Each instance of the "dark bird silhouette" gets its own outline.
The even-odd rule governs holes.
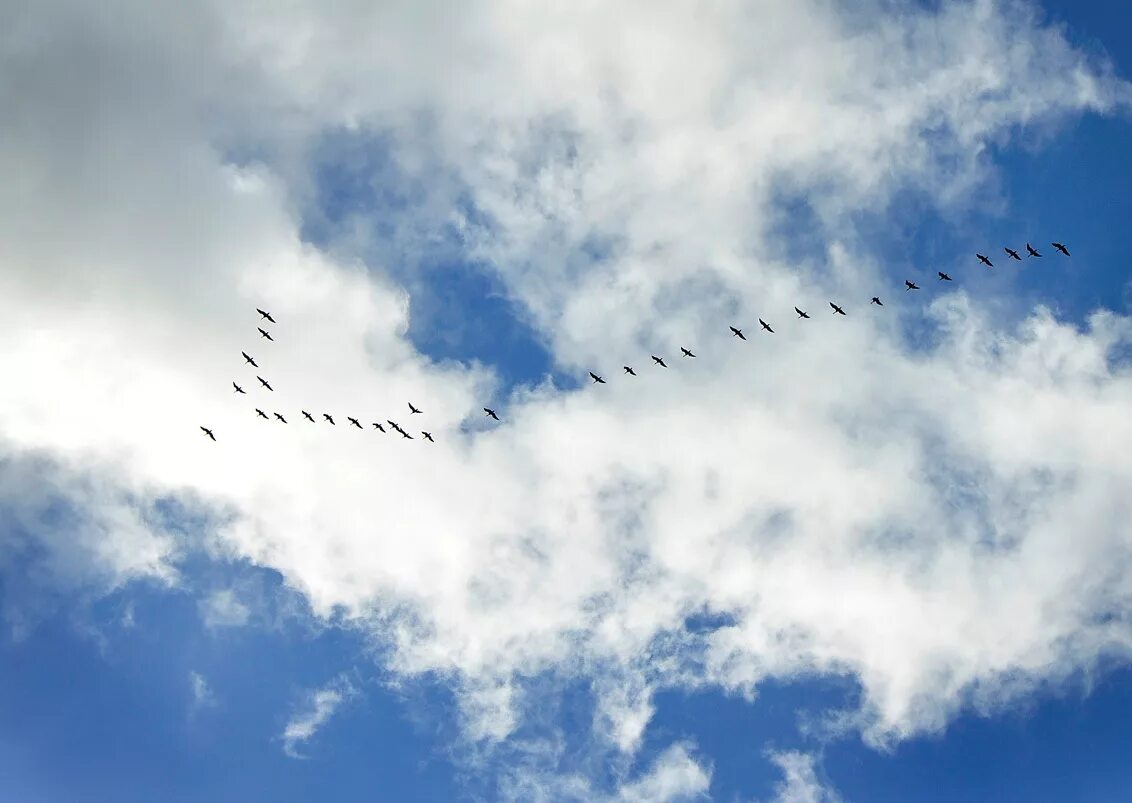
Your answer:
[[[1070,252],[1065,245],[1061,243],[1054,242],[1050,244],[1052,245],[1066,256],[1070,256]]]
[[[684,357],[690,357],[694,358],[697,356],[692,352],[684,347],[680,347]]]
[[[266,338],[270,341],[274,341],[273,340],[272,336],[266,331],[261,328],[257,328],[262,337]]]
[[[636,376],[635,372],[631,367],[627,366],[623,366],[624,370],[625,373],[629,375]]]
[[[745,335],[743,334],[741,330],[733,326],[729,326],[733,336],[739,337],[740,339],[745,341],[746,339]]]
[[[301,411],[303,416],[307,419],[312,422],[315,422],[315,420],[311,415],[310,413],[304,410],[305,411]]]
[[[202,426],[200,428],[209,438],[215,442],[216,438],[211,430]]]
[[[794,308],[800,319],[807,319],[811,317],[805,312],[794,306]]]
[[[846,315],[846,314],[842,308],[832,302],[829,302],[834,314]]]
[[[1004,246],[1004,251],[1012,258],[1016,260],[1021,261],[1020,255],[1014,250]]]
[[[380,423],[374,422],[373,424],[374,428],[380,431],[384,434],[386,432],[384,428]]]
[[[768,324],[760,318],[759,322],[763,329],[770,333],[774,333],[774,331],[769,324]]]
[[[270,392],[274,390],[268,382],[257,375],[257,378],[263,386],[267,388]]]
[[[605,380],[591,371],[589,373],[594,383],[605,384]]]
[[[942,272],[938,272],[939,280],[944,281],[952,281],[952,278],[947,274]]]
[[[980,261],[989,267],[994,268],[993,264],[987,256],[977,253],[976,255]]]
[[[252,365],[254,367],[258,367],[258,366],[252,357],[241,351],[241,353],[247,363]]]
[[[234,393],[245,394],[247,393],[237,384],[233,381],[233,387],[235,388]]]
[[[329,414],[324,413],[323,416],[324,419],[333,425],[336,425],[334,420],[332,416]]]
[[[911,281],[907,280],[905,281],[906,287],[906,291],[912,290],[916,290],[920,289],[918,285]]]
[[[412,414],[419,414],[423,412],[421,410],[414,407],[410,401],[408,405]]]
[[[360,429],[364,429],[362,426],[356,418],[351,417],[347,416],[348,419],[351,424]]]
[[[1028,243],[1025,244],[1027,249],[1029,257],[1042,257],[1042,255]]]
[[[872,297],[871,302],[869,303],[877,305],[882,306],[883,306],[883,304],[879,297]]]
[[[276,412],[276,413],[273,414],[275,418],[286,424],[287,422],[285,418],[280,414]]]
[[[259,408],[255,408],[257,415],[265,419],[270,420],[268,416],[261,410]]]
[[[657,364],[664,368],[667,368],[667,366],[663,359],[654,355],[650,355],[652,360]]]
[[[271,322],[271,323],[275,323],[275,321],[271,315],[271,314],[261,309],[257,308],[256,307],[256,311],[265,319]]]
[[[387,420],[387,423],[395,430],[399,432],[403,432],[400,426],[395,422],[391,420]]]
[[[485,407],[483,409],[486,415],[497,421],[500,420],[494,410]]]
[[[432,436],[429,432],[422,431],[422,435],[429,441],[435,443]]]
[[[397,427],[397,431],[406,439],[414,439],[408,433],[403,430]]]

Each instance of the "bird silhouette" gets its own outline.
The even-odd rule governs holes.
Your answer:
[[[1004,251],[1012,258],[1021,262],[1021,258],[1017,251],[1004,246]]]
[[[939,280],[944,281],[952,281],[951,277],[947,274],[942,272],[938,272]]]
[[[484,407],[483,409],[486,415],[497,421],[500,420],[497,415],[495,411],[489,408]]]
[[[741,330],[733,326],[729,326],[730,329],[733,335],[745,341],[746,339],[745,335],[743,334]]]
[[[429,432],[422,431],[422,435],[429,441],[435,443],[432,436]]]
[[[206,427],[200,426],[200,429],[215,443],[216,439],[212,431]]]
[[[811,317],[805,312],[796,307],[794,308],[800,319],[807,319]]]
[[[374,428],[380,431],[384,434],[386,432],[384,428],[380,423],[374,421],[373,426]]]
[[[347,416],[349,422],[356,427],[363,430],[362,426],[356,418],[351,417]]]
[[[312,422],[315,422],[315,419],[312,417],[310,413],[304,410],[302,411],[301,411],[303,416],[307,419]]]
[[[280,414],[276,412],[272,415],[276,418],[285,424],[287,423],[286,419]]]
[[[842,308],[832,302],[829,302],[834,314],[846,315],[846,314]]]
[[[906,291],[912,290],[916,290],[920,289],[918,285],[911,281],[907,280],[905,281],[906,287]]]
[[[668,367],[662,358],[658,357],[654,355],[650,355],[652,360],[657,364],[664,368]]]
[[[271,314],[261,309],[257,308],[256,307],[256,311],[264,318],[272,323],[275,323],[275,321]]]
[[[1070,252],[1065,245],[1061,243],[1054,242],[1050,244],[1052,245],[1066,256],[1070,256]]]
[[[1028,243],[1026,243],[1026,248],[1030,257],[1042,257],[1042,255]]]
[[[274,341],[273,340],[272,336],[266,331],[261,328],[257,328],[262,337],[266,338],[270,341]]]
[[[594,383],[605,384],[605,380],[591,371],[589,373]]]
[[[336,425],[334,420],[332,416],[329,414],[324,413],[323,416],[324,419],[333,425]]]
[[[399,432],[403,431],[399,425],[395,422],[391,420],[387,420],[387,423],[395,430]]]
[[[256,413],[262,418],[269,420],[270,420],[268,416],[263,411],[258,408],[255,408]]]
[[[423,412],[419,409],[415,408],[411,402],[409,402],[408,405],[410,409],[410,414],[419,414]]]
[[[769,324],[768,324],[759,317],[759,323],[763,329],[770,333],[774,333],[774,331]]]
[[[403,430],[397,427],[397,431],[406,439],[414,439],[408,433]]]
[[[994,268],[993,264],[987,256],[977,253],[976,255],[979,260],[983,263],[989,267]]]
[[[262,385],[270,391],[274,390],[268,382],[257,375],[257,379],[259,380]]]
[[[880,297],[872,297],[872,298],[870,303],[876,305],[883,306],[883,305],[882,301],[878,298]]]
[[[631,367],[627,366],[623,366],[624,370],[625,373],[629,375],[636,376],[635,372]]]
[[[258,366],[252,357],[241,351],[241,353],[247,363],[250,364],[254,367],[258,367]]]
[[[688,349],[684,348],[685,347],[680,347],[684,357],[691,357],[695,359],[696,355]]]
[[[234,393],[245,394],[247,393],[237,384],[233,381],[233,387],[235,388]]]

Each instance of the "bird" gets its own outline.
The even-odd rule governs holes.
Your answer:
[[[273,414],[275,418],[286,424],[287,422],[285,418],[280,414],[276,412],[276,413]]]
[[[429,441],[435,443],[432,436],[429,432],[422,431],[422,435]]]
[[[883,305],[882,301],[878,298],[880,297],[872,297],[872,298],[870,303],[876,305],[883,306]]]
[[[380,431],[384,434],[385,433],[385,429],[384,428],[380,423],[374,422],[373,424],[374,428],[375,428]]]
[[[254,367],[258,367],[258,366],[252,357],[241,351],[241,355],[242,354],[246,362],[250,364]]]
[[[352,417],[347,416],[350,423],[360,429],[363,428],[357,419]]]
[[[262,337],[264,337],[269,340],[273,342],[272,336],[266,331],[261,328],[257,327],[258,330]]]
[[[1018,253],[1014,250],[1004,246],[1004,251],[1013,259],[1021,261],[1021,258]]]
[[[1042,257],[1042,255],[1028,243],[1025,244],[1027,249],[1029,257]]]
[[[733,335],[739,337],[740,339],[745,341],[746,339],[745,335],[743,334],[741,330],[733,326],[729,326],[730,329]]]
[[[233,381],[233,387],[235,388],[234,393],[245,394],[247,393],[237,384]]]
[[[989,267],[993,268],[993,263],[989,259],[989,258],[984,255],[976,253],[976,255],[980,261]]]
[[[271,314],[261,309],[257,308],[256,307],[256,311],[264,318],[272,323],[275,323],[275,321]]]
[[[759,322],[763,329],[770,333],[774,333],[774,331],[769,324],[768,324],[760,318]]]
[[[906,287],[906,291],[911,290],[916,290],[920,289],[918,285],[911,281],[907,280],[905,281]]]
[[[605,384],[605,380],[591,371],[589,373],[594,383]]]
[[[1070,252],[1064,244],[1056,242],[1054,242],[1050,244],[1052,245],[1066,256],[1070,256]]]
[[[497,421],[500,420],[494,410],[489,408],[484,407],[483,409],[486,415]]]
[[[307,419],[312,422],[315,422],[315,419],[312,417],[310,413],[304,410],[302,411],[301,411],[303,416]]]
[[[395,430],[401,432],[403,431],[396,422],[387,419],[387,423]]]
[[[201,426],[200,428],[209,438],[215,442],[216,439],[211,429]]]
[[[805,312],[796,307],[794,308],[800,319],[807,319],[811,317]]]
[[[421,410],[414,407],[410,401],[408,405],[412,414],[419,414],[423,412]]]
[[[336,425],[334,420],[333,417],[329,414],[324,413],[323,418],[333,425]]]
[[[257,378],[263,386],[267,388],[270,392],[274,390],[268,382],[257,375]]]
[[[690,357],[694,358],[697,356],[692,352],[684,347],[680,347],[684,357]]]
[[[414,439],[408,433],[403,430],[397,427],[397,431],[406,439]]]
[[[832,302],[829,302],[834,314],[846,315],[846,314],[842,308]]]
[[[255,408],[257,414],[261,417],[265,419],[270,420],[268,416],[261,410],[259,408]]]
[[[631,367],[627,366],[623,366],[624,370],[625,373],[629,375],[636,376],[635,372]]]
[[[947,274],[943,272],[937,272],[938,274],[939,280],[944,281],[952,281],[951,277]]]
[[[667,368],[667,366],[663,359],[654,355],[650,355],[652,360],[657,364],[664,368]]]

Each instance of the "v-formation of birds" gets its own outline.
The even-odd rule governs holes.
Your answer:
[[[385,423],[405,439],[415,439],[394,421],[387,419]],[[746,342],[747,338],[740,328],[732,325],[728,327],[733,336]],[[831,301],[829,305],[833,315],[846,315],[843,307]],[[1005,246],[1004,251],[1010,259],[1022,261],[1020,254],[1015,250]],[[261,319],[274,324],[275,320],[269,312],[255,308]],[[1050,244],[1065,256],[1071,256],[1068,248],[1062,243],[1054,242]],[[1042,258],[1042,254],[1026,242],[1027,255],[1031,258]],[[606,379],[591,370],[589,376],[594,384],[606,384]],[[977,259],[989,268],[994,268],[993,262],[984,254],[976,253]],[[656,355],[650,355],[653,362],[661,368],[669,368],[664,358]],[[761,330],[771,334],[776,332],[769,323],[759,317]],[[245,363],[255,368],[259,367],[254,358],[241,350]],[[261,327],[256,327],[262,339],[275,342],[270,333]],[[905,291],[921,290],[920,286],[910,280],[905,280]],[[365,428],[357,418],[346,416],[349,425],[361,429]],[[795,306],[794,310],[799,319],[811,319],[809,313]],[[500,420],[494,409],[483,407],[484,414],[496,421]],[[256,374],[256,378],[267,391],[275,390],[268,381]],[[696,354],[688,348],[680,347],[683,358],[696,358]],[[217,440],[211,428],[199,426],[203,433],[213,441]],[[937,270],[938,281],[954,281],[947,273]],[[322,419],[332,425],[336,425],[333,415],[322,412]],[[303,417],[311,423],[318,423],[309,411],[301,410]],[[622,369],[626,375],[637,376],[636,370],[626,364]],[[256,415],[270,422],[270,418],[262,409],[254,408]],[[234,393],[246,395],[246,391],[237,383],[233,381]],[[282,414],[273,411],[273,418],[285,424],[289,423]],[[879,296],[872,296],[870,305],[885,306]],[[372,422],[373,428],[384,434],[386,430],[381,422]],[[422,410],[407,402],[411,414],[423,414]],[[431,433],[421,430],[420,434],[426,440],[435,443]]]

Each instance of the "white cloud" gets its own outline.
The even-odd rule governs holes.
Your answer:
[[[303,703],[286,724],[281,735],[284,753],[293,758],[305,758],[298,751],[299,747],[309,741],[322,726],[330,719],[343,703],[356,695],[357,691],[347,678],[340,676],[325,687],[308,692]]]
[[[234,589],[229,588],[214,591],[198,603],[204,625],[209,628],[224,627],[238,627],[246,624],[250,615],[250,609],[238,597]]]
[[[190,681],[192,696],[192,709],[194,712],[203,708],[216,705],[215,695],[203,675],[195,671],[190,671]]]
[[[770,753],[770,758],[782,771],[784,779],[777,785],[773,803],[841,803],[842,799],[834,790],[821,783],[816,774],[814,756],[796,751]]]
[[[877,743],[942,726],[960,705],[992,706],[1110,655],[1128,657],[1130,455],[1112,444],[1131,442],[1132,375],[1110,357],[1132,334],[1129,318],[1098,312],[1081,331],[1037,309],[1016,325],[996,322],[989,302],[953,291],[922,311],[909,302],[864,308],[884,274],[849,213],[882,209],[906,187],[953,211],[993,184],[990,149],[1090,112],[1127,108],[1129,90],[1021,3],[961,2],[933,11],[867,5],[854,16],[819,2],[723,6],[573,3],[535,10],[504,2],[471,5],[443,27],[418,3],[321,5],[184,4],[171,16],[126,2],[74,7],[72,21],[23,3],[0,51],[0,172],[0,374],[22,380],[0,384],[0,506],[22,526],[0,528],[5,562],[16,538],[46,545],[45,583],[105,588],[142,576],[176,582],[177,541],[153,513],[153,499],[173,494],[200,517],[216,551],[276,569],[323,617],[337,612],[374,633],[397,673],[438,672],[456,687],[471,736],[499,742],[524,719],[524,680],[544,672],[596,681],[595,737],[621,753],[635,751],[651,714],[651,690],[711,686],[750,696],[764,678],[850,672],[862,682],[863,708],[848,719]],[[502,426],[461,434],[497,385],[488,369],[430,362],[405,339],[409,300],[380,262],[361,266],[370,246],[408,264],[435,246],[487,261],[545,339],[559,368],[606,371],[609,385],[563,393],[546,386],[509,399]],[[311,199],[308,157],[328,132],[381,135],[410,197],[386,240],[353,219],[323,253],[299,241],[299,212]],[[826,259],[788,263],[773,232],[778,193],[801,194],[814,206]],[[422,408],[436,446],[302,421],[297,410],[402,420],[407,398]],[[344,691],[333,686],[283,733],[291,751],[333,713]],[[913,351],[901,340],[899,320],[927,313],[940,331],[930,348]],[[724,327],[765,317],[779,333],[741,344]],[[684,344],[701,355],[660,374],[642,362]],[[726,612],[735,623],[703,635],[685,630],[685,616]],[[57,495],[81,512],[80,526],[62,527],[44,512]],[[257,338],[255,306],[275,313],[275,344]],[[277,392],[260,391],[239,350],[252,352]],[[288,414],[289,425],[255,420],[254,405]],[[614,376],[627,361],[643,369],[634,384]],[[795,302],[813,309],[813,321],[789,322]],[[828,299],[846,300],[848,318],[830,317]]]

